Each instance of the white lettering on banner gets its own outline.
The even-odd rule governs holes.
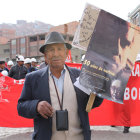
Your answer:
[[[130,99],[130,95],[129,92],[130,92],[129,88],[126,87],[125,90],[124,96],[124,100],[129,100]]]
[[[136,68],[133,67],[132,74],[132,76],[138,76],[139,78],[140,74],[140,70],[139,72],[140,67],[139,69],[140,65],[138,64],[136,64]],[[135,72],[134,70],[135,68]]]
[[[131,91],[131,95],[133,100],[136,100],[137,96],[137,88],[133,87]]]
[[[2,96],[2,91],[9,90],[8,85],[4,86],[5,78],[5,76],[1,76],[0,79],[0,102],[9,102],[9,100],[7,99],[3,99]]]
[[[132,100],[136,100],[136,99],[140,100],[140,88],[133,87],[130,91],[130,88],[126,87],[124,95],[124,100],[129,100],[131,97]]]
[[[24,81],[26,80],[22,79],[20,80],[14,80],[14,84],[21,84],[19,85],[24,84]]]

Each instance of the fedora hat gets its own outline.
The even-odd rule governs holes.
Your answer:
[[[49,33],[45,41],[45,44],[40,47],[39,51],[42,53],[44,53],[44,50],[47,45],[51,44],[60,43],[65,44],[68,49],[71,49],[72,48],[71,44],[65,42],[64,38],[63,37],[60,33],[56,32],[53,32]]]

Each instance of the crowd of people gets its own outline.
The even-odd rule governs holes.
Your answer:
[[[33,71],[35,71],[39,69],[37,66],[37,60],[34,58],[26,58],[26,59],[21,55],[16,55],[16,64],[14,64],[12,60],[9,60],[6,64],[6,62],[2,60],[1,62],[0,60],[0,71],[3,75],[8,76],[12,78],[17,80],[24,79],[27,73],[29,73]]]

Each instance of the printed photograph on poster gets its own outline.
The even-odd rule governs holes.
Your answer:
[[[85,44],[88,46],[84,61],[80,75],[79,80],[80,85],[81,85],[95,93],[99,96],[106,99],[116,102],[121,103],[123,103],[123,99],[126,86],[134,64],[138,53],[140,50],[140,28],[135,25],[132,24],[101,9],[96,10],[98,11],[99,12],[96,23],[93,29],[92,35],[89,41],[89,43]],[[92,5],[86,5],[86,11],[91,17],[89,18],[94,19],[94,14],[89,14],[92,10],[91,9]],[[79,37],[79,42],[83,39]],[[86,20],[83,20],[83,22],[82,27],[84,26],[84,21]],[[94,7],[94,12],[96,9]],[[90,9],[89,11],[87,10]],[[76,33],[75,36],[77,35]],[[79,48],[79,43],[78,46]]]

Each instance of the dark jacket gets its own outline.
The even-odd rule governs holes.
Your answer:
[[[9,71],[6,67],[3,69],[0,68],[0,72],[3,72],[1,71],[6,70],[9,74]]]
[[[23,65],[24,66],[20,66],[17,64],[12,67],[11,68],[8,75],[10,77],[17,80],[24,79],[27,73],[28,69]]]
[[[31,72],[38,70],[36,67],[31,66],[28,70],[28,73]]]
[[[33,118],[34,120],[34,127],[33,140],[51,140],[52,130],[52,119],[51,117],[47,119],[43,118],[42,116],[38,114],[36,109],[39,101],[44,100],[50,103],[51,105],[50,93],[49,89],[48,76],[48,67],[47,67],[40,70],[27,74],[23,89],[21,95],[20,99],[19,99],[17,108],[18,110],[19,115],[28,118]],[[91,140],[91,133],[89,124],[88,113],[85,111],[88,99],[89,99],[89,96],[78,89],[79,88],[73,87],[75,88],[78,106],[78,113],[80,120],[81,126],[83,130],[84,140]],[[73,84],[76,80],[76,79],[79,75],[80,71],[76,69],[72,68],[68,68],[72,82]],[[95,107],[99,106],[102,102],[102,99],[96,97],[94,104],[94,108]]]

